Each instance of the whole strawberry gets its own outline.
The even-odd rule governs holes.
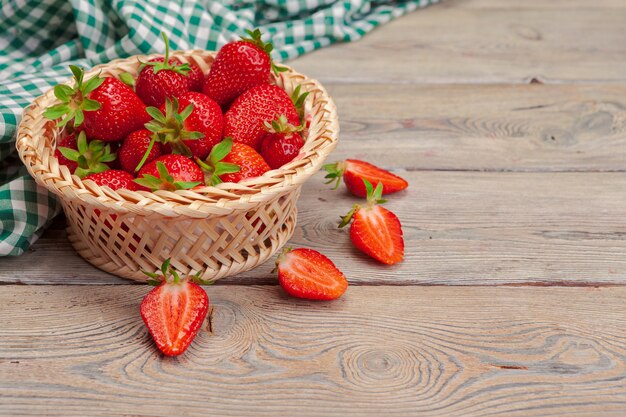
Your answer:
[[[365,198],[367,195],[367,190],[364,181],[365,180],[373,184],[382,184],[382,195],[393,193],[406,189],[409,183],[402,178],[390,172],[363,161],[350,159],[322,166],[328,173],[325,178],[329,179],[328,183],[335,183],[334,189],[338,188],[341,178],[343,178],[344,182],[351,193],[359,197]]]
[[[184,189],[190,189],[204,182],[204,173],[197,164],[190,159],[182,155],[173,154],[164,155],[147,164],[139,171],[138,176],[135,182],[139,185],[141,190],[153,191],[160,190],[174,191]]]
[[[165,56],[153,59],[145,63],[137,78],[135,85],[135,89],[138,95],[144,103],[150,106],[160,107],[164,104],[166,98],[178,97],[179,95],[188,91],[201,91],[204,78],[201,70],[197,65],[186,63],[182,64],[175,58],[169,58],[169,42],[165,33],[161,33],[165,42]]]
[[[277,73],[286,69],[274,65],[270,56],[273,47],[271,43],[266,43],[261,40],[261,33],[258,28],[253,31],[246,31],[250,38],[242,37],[242,40],[228,43],[220,49],[210,69],[207,79],[205,80],[203,92],[217,102],[223,109],[227,109],[233,101],[245,91],[255,86],[270,83],[270,70],[274,69]]]
[[[214,147],[206,161],[196,160],[205,173],[205,183],[208,185],[214,185],[224,182],[231,182],[236,183],[246,179],[261,176],[270,169],[262,156],[252,148],[244,144],[233,142],[231,138],[227,138]]]
[[[303,248],[294,249],[286,248],[279,256],[276,262],[280,286],[288,293],[295,297],[316,300],[331,300],[339,298],[347,289],[348,283],[344,275],[334,264],[330,259],[315,250]]]
[[[66,158],[63,154],[60,149],[63,148],[69,149],[77,151],[78,150],[76,138],[76,135],[73,133],[68,135],[61,138],[57,144],[55,151],[55,156],[60,164],[66,166],[71,173],[74,173],[78,165],[76,161]]]
[[[277,169],[294,159],[299,154],[300,150],[304,145],[304,141],[299,132],[303,128],[294,126],[288,123],[285,116],[282,115],[271,123],[265,122],[265,126],[268,132],[263,137],[261,143],[261,154],[271,169]]]
[[[344,227],[352,221],[350,229],[350,239],[357,248],[371,257],[385,264],[394,264],[402,261],[404,256],[404,241],[400,222],[395,214],[376,204],[385,202],[382,198],[383,184],[379,182],[375,189],[369,181],[363,180],[367,193],[368,206],[362,207],[355,204],[353,208],[343,219],[339,227]]]
[[[83,69],[76,66],[69,65],[76,81],[74,87],[70,87],[64,84],[57,85],[54,89],[54,94],[62,103],[51,107],[44,112],[44,116],[50,119],[61,119],[57,126],[62,127],[72,121],[75,128],[81,126],[90,139],[109,142],[121,140],[133,131],[141,129],[150,119],[145,105],[131,88],[116,78],[110,77],[102,78],[97,76],[85,81]]]
[[[137,184],[135,184],[133,176],[127,172],[119,170],[109,170],[102,172],[88,175],[83,180],[91,180],[100,186],[107,186],[113,190],[126,189],[133,191],[139,190]]]
[[[224,116],[224,137],[232,137],[234,141],[246,144],[258,150],[262,139],[266,133],[265,122],[270,122],[283,114],[288,123],[300,127],[300,120],[297,108],[289,95],[281,88],[275,85],[264,84],[249,89],[235,100]]]
[[[158,348],[165,356],[176,356],[185,352],[197,334],[208,313],[209,301],[207,294],[197,283],[209,284],[200,280],[198,276],[181,279],[177,272],[170,265],[170,258],[163,263],[160,274],[143,272],[151,278],[147,282],[155,286],[144,298],[140,307],[141,316]]]
[[[155,134],[146,129],[133,132],[129,135],[124,140],[117,154],[120,165],[122,169],[132,174],[137,173],[137,168],[145,155],[147,154],[144,163],[149,163],[163,154],[161,143],[152,140]]]
[[[78,140],[74,140],[74,134],[70,135],[60,142],[54,154],[60,155],[63,159],[58,162],[67,162],[66,164],[72,173],[82,178],[90,174],[102,172],[110,169],[110,164],[116,159],[116,155],[111,152],[110,145],[98,140],[87,141],[85,133],[81,131],[78,136]]]

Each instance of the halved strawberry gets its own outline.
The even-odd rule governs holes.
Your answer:
[[[68,166],[72,173],[82,178],[90,174],[102,172],[110,169],[109,163],[116,159],[116,155],[111,152],[110,145],[98,140],[92,140],[88,144],[85,132],[80,132],[78,138],[75,142],[75,149],[71,140],[74,138],[74,133],[60,142],[55,152],[60,154],[64,158],[58,162],[68,161],[73,164]]]
[[[242,37],[242,40],[228,43],[220,49],[211,67],[205,83],[203,92],[214,100],[226,110],[235,99],[247,90],[255,86],[270,83],[270,68],[277,72],[286,70],[286,68],[274,66],[270,54],[273,48],[271,43],[266,43],[261,40],[261,33],[258,28],[253,31],[246,31],[250,38]]]
[[[340,297],[347,289],[348,283],[344,275],[334,264],[330,259],[315,250],[303,248],[294,249],[286,248],[279,256],[276,262],[280,285],[289,294],[295,297],[316,300],[332,300]]]
[[[74,87],[70,87],[64,84],[57,85],[54,89],[54,94],[62,103],[49,108],[44,112],[44,116],[50,119],[61,119],[57,125],[62,128],[72,120],[75,128],[82,125],[84,130],[89,138],[108,142],[121,140],[133,131],[141,129],[150,119],[145,105],[131,88],[116,78],[95,76],[88,80],[84,81],[84,70],[76,66],[69,65],[76,81]]]
[[[329,179],[327,184],[335,182],[334,190],[338,188],[341,177],[351,193],[359,197],[367,197],[367,192],[363,180],[366,180],[373,184],[381,183],[383,187],[382,194],[385,195],[403,190],[408,187],[408,182],[398,176],[364,161],[350,159],[322,166],[328,173],[325,178]]]
[[[204,174],[198,165],[190,159],[182,155],[172,154],[168,154],[160,157],[146,165],[138,172],[138,178],[134,182],[140,185],[142,190],[154,191],[159,190],[165,190],[172,191],[184,189],[190,189],[203,183],[204,179]]]
[[[261,142],[261,154],[265,160],[272,169],[277,169],[294,159],[299,154],[300,150],[305,144],[299,132],[302,130],[302,126],[295,126],[289,123],[284,115],[282,115],[270,123],[265,121],[265,127],[267,131]]]
[[[400,222],[395,214],[377,204],[386,202],[382,198],[383,185],[379,182],[374,190],[370,181],[363,180],[368,202],[366,208],[355,204],[352,209],[342,220],[339,226],[341,228],[352,222],[350,229],[350,238],[354,245],[360,250],[375,259],[386,264],[394,264],[403,260],[404,254],[404,245],[403,234]]]
[[[181,63],[175,58],[169,58],[169,42],[166,35],[162,31],[162,36],[165,43],[165,56],[153,59],[143,64],[143,67],[137,77],[135,88],[137,94],[146,105],[158,107],[164,104],[166,98],[178,97],[179,95],[188,91],[200,91],[204,79],[201,69],[194,64]]]
[[[204,289],[197,284],[209,284],[200,280],[198,276],[181,279],[177,272],[170,265],[170,258],[163,263],[161,270],[162,276],[155,273],[143,272],[151,278],[148,282],[156,287],[145,296],[140,307],[141,316],[157,346],[160,351],[167,356],[176,356],[184,353],[195,337],[207,315],[209,306],[209,299]]]
[[[231,138],[226,138],[214,147],[206,161],[196,160],[205,173],[205,183],[208,185],[214,185],[224,182],[231,182],[236,183],[246,179],[261,176],[270,169],[262,156],[251,147],[241,143],[233,142]]]

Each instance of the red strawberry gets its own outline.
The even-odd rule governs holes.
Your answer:
[[[207,78],[204,84],[204,93],[216,101],[223,109],[227,109],[235,99],[247,90],[255,86],[270,83],[270,68],[277,72],[286,70],[274,65],[270,56],[273,47],[271,43],[264,43],[261,39],[261,33],[259,29],[252,31],[246,31],[250,38],[242,38],[242,40],[228,43],[220,49],[211,67]]]
[[[67,161],[73,165],[68,167],[72,173],[82,178],[90,174],[102,172],[110,169],[109,163],[115,160],[116,155],[111,152],[110,145],[98,140],[92,140],[88,144],[85,132],[79,132],[78,140],[74,140],[74,134],[67,137],[61,142],[55,151],[55,155],[59,155],[64,159],[59,162]]]
[[[126,189],[133,191],[138,190],[138,186],[135,184],[133,176],[127,172],[119,170],[108,170],[103,172],[91,174],[85,177],[84,180],[91,180],[100,186],[107,186],[113,190]]]
[[[118,152],[118,159],[122,169],[130,173],[135,173],[140,162],[146,153],[148,154],[144,163],[149,163],[163,154],[162,145],[158,142],[152,142],[153,133],[148,130],[144,129],[133,132],[127,136]],[[153,144],[150,150],[147,149]]]
[[[268,131],[263,138],[261,144],[261,154],[271,169],[277,169],[294,159],[299,154],[300,150],[304,145],[304,141],[299,133],[302,127],[296,127],[288,123],[285,116],[281,115],[277,120],[272,121],[272,123],[265,122],[265,126]]]
[[[183,189],[189,189],[203,183],[204,179],[204,175],[199,166],[190,159],[182,155],[172,154],[161,156],[143,167],[139,172],[138,177],[134,182],[140,185],[140,189],[149,191],[164,190],[173,191]]]
[[[232,142],[232,138],[227,138],[214,147],[206,161],[197,160],[198,163],[205,172],[205,182],[209,185],[214,185],[223,182],[231,182],[236,183],[246,179],[261,176],[270,169],[263,157],[252,148],[241,143]]]
[[[57,126],[62,127],[72,121],[75,128],[82,125],[85,132],[89,138],[108,142],[121,140],[133,131],[141,129],[150,119],[145,106],[131,88],[116,78],[110,77],[102,78],[96,76],[86,81],[83,80],[84,72],[81,68],[71,65],[69,66],[75,77],[75,84],[73,88],[63,84],[57,85],[54,89],[55,96],[63,103],[51,107],[45,111],[44,116],[50,119],[56,119],[63,117]]]
[[[244,143],[258,150],[262,138],[266,133],[264,122],[270,122],[283,114],[289,123],[295,126],[300,126],[300,120],[298,111],[292,100],[284,90],[275,85],[264,84],[249,89],[235,100],[224,116],[224,137],[232,137],[234,141]]]
[[[55,151],[55,156],[58,160],[59,164],[67,166],[68,170],[72,173],[74,173],[78,165],[75,161],[69,159],[64,156],[59,148],[66,148],[77,151],[78,150],[75,133],[73,133],[62,138],[57,144]]]
[[[363,180],[367,193],[368,205],[363,208],[355,204],[353,208],[344,218],[339,227],[343,227],[352,221],[350,232],[350,237],[354,245],[360,250],[375,259],[386,264],[394,264],[402,261],[404,256],[404,241],[400,222],[396,215],[390,211],[375,204],[385,202],[382,198],[383,185],[379,182],[375,190],[369,181]]]
[[[407,188],[408,184],[403,178],[363,161],[348,159],[345,161],[324,165],[324,169],[329,173],[324,177],[329,179],[328,183],[335,182],[335,189],[339,187],[339,182],[342,177],[346,185],[350,192],[359,197],[367,197],[367,191],[362,180],[366,180],[373,184],[381,183],[383,187],[382,195],[393,193]]]
[[[174,269],[170,267],[170,262],[168,258],[162,266],[162,276],[152,273],[145,273],[152,279],[147,282],[157,286],[145,296],[140,307],[141,316],[157,346],[160,351],[167,356],[176,356],[184,353],[197,334],[208,313],[209,301],[207,294],[195,281],[202,282],[196,277],[181,279]]]
[[[314,250],[302,248],[292,250],[287,247],[276,261],[280,285],[289,294],[295,297],[316,300],[332,300],[340,297],[347,289],[348,283],[343,273],[339,271],[332,261],[322,254]]]
[[[180,64],[178,60],[174,58],[169,59],[169,42],[164,32],[162,34],[165,43],[165,57],[155,58],[144,64],[145,65],[138,75],[135,86],[136,93],[146,105],[160,107],[165,103],[165,99],[179,96],[181,94],[188,91],[199,91],[203,88],[200,83],[204,81],[201,69],[193,64],[184,63]]]

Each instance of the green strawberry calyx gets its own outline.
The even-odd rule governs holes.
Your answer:
[[[152,67],[155,75],[162,70],[169,70],[175,72],[184,76],[187,76],[192,67],[187,63],[169,64],[169,41],[165,33],[161,31],[161,35],[165,43],[165,50],[164,61],[162,62],[157,61],[153,62],[143,62],[139,70],[141,71],[144,67],[148,66]]]
[[[337,162],[323,165],[323,169],[326,170],[327,174],[324,178],[329,180],[324,184],[329,184],[334,183],[333,190],[338,189],[340,181],[344,174],[347,167],[346,161],[339,161]]]
[[[262,32],[257,28],[252,31],[248,30],[245,31],[249,37],[241,37],[241,41],[250,42],[264,51],[265,51],[270,58],[271,67],[272,71],[276,74],[287,71],[288,68],[276,65],[271,57],[271,53],[273,50],[273,44],[270,42],[265,42],[261,39],[262,37]]]
[[[189,280],[200,285],[210,285],[214,283],[214,281],[208,280],[204,280],[200,277],[201,273],[199,270],[195,275],[184,278],[181,278],[177,271],[171,266],[171,258],[167,258],[163,263],[160,270],[161,274],[144,271],[141,271],[148,277],[147,284],[154,286],[158,286],[165,283],[174,285],[181,284]]]
[[[380,181],[374,189],[373,185],[367,180],[363,178],[363,182],[367,192],[367,205],[364,209],[368,209],[378,204],[383,204],[388,201],[382,198],[383,185]],[[341,216],[342,221],[340,223],[338,227],[342,228],[350,223],[355,213],[362,208],[358,204],[354,204],[352,209],[344,216]]]
[[[134,182],[151,190],[151,191],[162,190],[173,191],[193,188],[202,182],[194,182],[176,181],[167,169],[167,168],[163,162],[157,160],[156,165],[159,177],[157,177],[150,174],[145,174],[140,178],[135,179]]]
[[[310,92],[301,93],[301,85],[298,85],[294,90],[291,95],[291,99],[295,106],[302,126],[303,125],[305,116],[304,111],[304,105],[307,98]]]
[[[274,120],[270,121],[265,121],[264,124],[265,129],[270,133],[280,133],[287,134],[302,131],[303,128],[302,125],[298,126],[295,126],[289,123],[286,116],[283,114]]]
[[[179,113],[179,104],[177,98],[166,98],[165,107],[165,115],[160,109],[150,106],[146,110],[153,120],[145,124],[145,128],[153,133],[151,140],[148,147],[141,160],[134,171],[139,171],[146,161],[154,145],[155,141],[165,144],[170,144],[173,154],[181,154],[188,157],[194,157],[191,151],[184,141],[189,140],[196,140],[204,137],[204,133],[193,131],[187,131],[184,127],[184,121],[192,114],[194,107],[191,103]]]
[[[233,142],[233,138],[227,137],[219,143],[214,146],[209,155],[205,161],[197,158],[196,161],[205,174],[205,183],[210,186],[219,184],[223,182],[220,177],[225,174],[234,173],[239,172],[241,168],[235,164],[221,161],[232,151]]]
[[[70,65],[69,67],[74,77],[75,82],[73,87],[63,84],[59,84],[54,87],[54,95],[62,103],[50,107],[44,111],[43,116],[52,120],[61,119],[57,124],[59,128],[66,126],[71,120],[75,128],[80,126],[84,120],[84,112],[95,111],[101,107],[100,103],[87,97],[92,91],[99,87],[105,80],[98,75],[85,81],[84,78],[84,70],[78,66]]]
[[[77,149],[62,147],[57,148],[66,159],[77,162],[77,167],[73,173],[79,177],[83,178],[91,174],[103,172],[111,168],[105,163],[114,161],[116,156],[111,150],[110,145],[98,140],[92,140],[88,144],[85,133],[81,131],[78,136],[77,141]]]

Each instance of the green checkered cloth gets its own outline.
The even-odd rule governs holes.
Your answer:
[[[0,255],[20,255],[39,237],[52,218],[60,212],[60,206],[53,196],[35,183],[15,156],[15,131],[23,109],[36,97],[70,75],[68,68],[70,63],[88,68],[119,57],[165,51],[160,32],[167,33],[173,49],[200,49],[215,50],[252,28],[259,27],[274,44],[273,59],[280,60],[292,58],[336,42],[357,40],[379,25],[437,0],[377,1],[353,0],[341,1],[319,0],[23,0],[0,0]]]

